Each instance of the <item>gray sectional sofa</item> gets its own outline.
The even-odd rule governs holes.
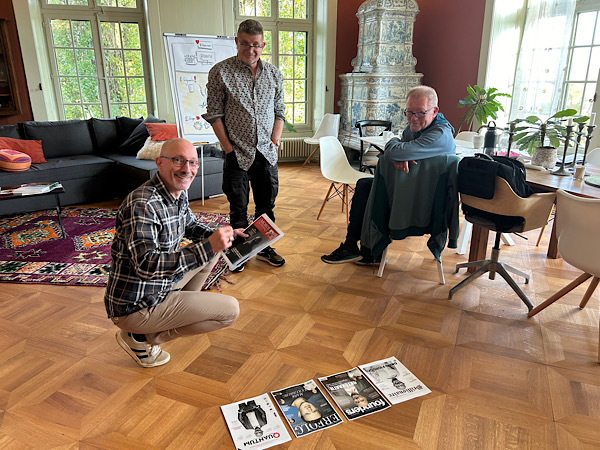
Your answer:
[[[112,119],[98,119],[42,122],[32,121],[11,125],[0,126],[0,137],[41,140],[46,163],[32,164],[29,170],[21,172],[0,172],[0,186],[8,186],[41,181],[60,181],[66,192],[60,196],[62,206],[121,198],[154,175],[158,171],[154,160],[140,160],[135,157],[149,135],[144,122],[165,122],[150,115],[145,119],[119,117]],[[204,197],[222,194],[222,152],[213,146],[205,146],[203,150],[204,171]],[[39,196],[28,198],[5,199],[0,202],[0,216],[51,208],[55,207],[54,196]],[[189,200],[202,199],[202,166],[188,191]]]

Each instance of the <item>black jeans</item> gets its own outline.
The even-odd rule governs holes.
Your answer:
[[[223,172],[223,190],[230,204],[230,223],[233,228],[244,228],[248,227],[247,214],[251,186],[255,205],[255,218],[266,213],[271,220],[276,221],[273,211],[278,191],[278,169],[276,165],[271,165],[260,152],[257,152],[251,167],[246,171],[240,168],[234,151],[226,155]]]
[[[362,178],[357,182],[352,200],[351,207],[349,213],[349,223],[347,228],[346,243],[357,243],[360,241],[363,222],[367,203],[373,182],[373,178]]]

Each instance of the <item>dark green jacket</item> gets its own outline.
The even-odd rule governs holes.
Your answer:
[[[442,155],[420,160],[415,165],[411,165],[408,174],[395,168],[392,164],[378,164],[375,174],[364,217],[361,239],[361,251],[366,255],[370,253],[377,259],[393,239],[398,240],[411,236],[430,235],[427,245],[438,262],[448,240],[448,248],[456,248],[459,229],[458,212],[459,201],[458,197],[457,178],[459,157],[455,155]]]

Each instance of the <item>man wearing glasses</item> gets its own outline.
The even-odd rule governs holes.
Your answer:
[[[276,67],[260,59],[265,45],[262,26],[259,22],[249,19],[240,24],[236,39],[237,55],[218,63],[210,70],[207,85],[207,112],[202,117],[211,124],[225,154],[223,174],[223,190],[230,204],[230,223],[235,229],[248,227],[247,214],[251,186],[255,205],[255,218],[265,213],[275,222],[273,211],[278,190],[277,152],[285,118],[285,111],[283,99],[283,76]],[[265,261],[275,266],[282,266],[286,261],[270,247],[257,254],[257,259]]]
[[[142,367],[156,367],[168,362],[171,356],[159,346],[178,337],[210,332],[230,325],[238,318],[239,308],[237,300],[231,296],[200,291],[218,259],[217,253],[229,247],[235,236],[245,236],[243,230],[225,226],[213,230],[203,225],[189,208],[187,191],[198,170],[198,151],[188,140],[177,138],[165,142],[156,161],[158,173],[127,196],[118,210],[114,238],[111,250],[112,260],[104,302],[108,316],[120,330],[116,334],[117,343]],[[183,238],[189,239],[191,243],[182,247]]]
[[[409,173],[409,164],[416,164],[420,160],[440,155],[455,154],[454,131],[452,126],[439,111],[437,92],[429,86],[418,86],[411,89],[407,94],[406,107],[404,112],[408,123],[402,134],[401,138],[393,138],[387,142],[384,153],[378,164],[393,164],[397,169]],[[350,211],[346,239],[338,248],[331,253],[321,257],[322,261],[331,264],[338,264],[352,262],[361,265],[380,264],[378,260],[362,256],[358,246],[361,235],[363,220],[370,191],[373,184],[373,178],[363,178],[357,182]]]

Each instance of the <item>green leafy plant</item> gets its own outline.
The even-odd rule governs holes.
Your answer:
[[[477,85],[472,86],[468,85],[467,90],[468,94],[465,98],[459,101],[457,107],[462,108],[467,108],[458,128],[457,133],[460,131],[463,125],[467,125],[467,130],[474,130],[476,123],[479,128],[488,122],[488,119],[497,119],[497,113],[499,110],[504,111],[502,104],[497,99],[497,97],[512,97],[510,94],[497,92],[497,88],[492,88],[486,89],[482,88]]]
[[[297,132],[297,131],[292,123],[291,123],[286,120],[284,122],[284,127],[286,131],[293,132]]]
[[[562,122],[566,118],[572,117],[577,114],[577,110],[573,109],[565,109],[555,113],[547,119],[543,120],[534,114],[523,119],[517,119],[514,121],[515,125],[513,141],[522,150],[527,150],[528,154],[533,154],[536,147],[543,147],[548,142],[551,147],[559,148],[565,142],[567,132],[566,125]],[[586,116],[582,116],[573,119],[573,123],[584,123],[590,118]],[[524,124],[519,126],[520,123]]]

